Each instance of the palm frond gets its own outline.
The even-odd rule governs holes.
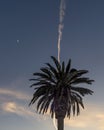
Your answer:
[[[60,64],[57,59],[53,56],[51,56],[51,57],[55,64],[58,71],[59,73],[61,71],[61,67]]]
[[[71,113],[71,103],[69,103],[67,110],[67,117],[69,117],[70,119]]]
[[[66,67],[66,74],[69,73],[71,66],[71,60],[70,58]]]
[[[37,72],[32,74],[34,75],[32,76],[36,76],[39,77],[43,79],[44,78],[48,78],[48,75],[44,74],[46,73]]]
[[[51,118],[53,118],[55,111],[55,104],[53,99],[53,103],[52,101],[50,109]]]
[[[71,87],[71,89],[79,93],[83,96],[88,94],[92,95],[93,91],[89,89],[80,87]]]
[[[53,86],[42,86],[38,88],[37,88],[35,92],[34,93],[29,105],[34,104],[41,96],[45,95],[49,94],[47,95],[52,94],[52,89],[54,92]]]
[[[91,79],[83,77],[81,78],[74,78],[73,80],[71,79],[72,80],[71,83],[74,84],[82,84],[80,83],[92,84],[93,81],[94,83],[94,80],[89,80]]]
[[[59,80],[59,73],[57,71],[51,64],[47,63],[46,64],[49,68],[53,76],[53,78],[57,80],[58,78]]]
[[[65,62],[63,60],[62,65],[62,71],[61,69],[62,73],[63,74],[64,74],[65,68]]]
[[[38,100],[37,106],[37,110],[38,112],[39,108],[41,105],[45,100],[47,96],[45,95],[43,96]]]
[[[83,75],[84,74],[88,73],[88,70],[79,70],[77,71],[78,75],[77,76],[79,77]]]
[[[84,110],[84,107],[83,102],[81,98],[79,99],[76,94],[72,94],[71,97],[71,102],[72,106],[73,116],[74,116],[76,112],[76,115],[79,115],[80,111],[80,109],[79,104]]]

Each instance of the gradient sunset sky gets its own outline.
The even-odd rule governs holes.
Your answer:
[[[28,106],[33,93],[33,88],[29,89],[30,83],[29,79],[32,78],[32,73],[38,71],[39,71],[40,67],[45,66],[45,62],[52,62],[50,58],[51,55],[57,57],[58,26],[59,24],[59,12],[60,0],[0,0],[0,130],[55,130],[52,120],[48,114],[44,116],[37,114],[35,106],[29,107]],[[65,130],[104,130],[104,65],[104,0],[66,0],[66,7],[64,21],[64,26],[61,44],[61,60],[67,62],[71,57],[72,61],[72,67],[79,69],[85,69],[89,70],[89,74],[87,76],[96,81],[90,86],[89,84],[87,87],[94,91],[93,96],[88,96],[84,97],[85,109],[81,111],[80,116],[69,119],[65,119]]]

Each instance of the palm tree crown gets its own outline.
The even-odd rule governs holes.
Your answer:
[[[43,114],[47,112],[48,108],[50,108],[51,117],[53,118],[54,112],[57,119],[60,116],[64,118],[66,116],[70,118],[71,112],[72,110],[73,115],[79,115],[80,111],[80,105],[83,109],[84,107],[82,97],[88,94],[92,95],[93,91],[89,89],[82,87],[80,87],[76,86],[83,83],[88,84],[93,84],[91,83],[95,80],[92,80],[87,77],[83,77],[81,76],[89,72],[86,70],[78,70],[74,68],[71,68],[71,60],[68,61],[67,65],[65,65],[64,60],[61,65],[56,58],[52,56],[51,57],[54,63],[54,66],[49,63],[46,63],[46,67],[44,67],[40,68],[40,72],[33,73],[33,79],[29,79],[32,80],[34,82],[31,86],[31,87],[35,87],[34,89],[34,93],[29,105],[34,104],[37,100],[37,110],[38,112]]]

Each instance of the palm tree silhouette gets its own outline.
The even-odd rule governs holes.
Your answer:
[[[84,108],[82,97],[88,94],[92,95],[93,91],[89,89],[82,87],[80,87],[76,86],[83,83],[88,84],[93,84],[91,83],[95,80],[91,80],[87,77],[82,77],[82,75],[88,73],[88,71],[86,70],[78,70],[74,68],[71,68],[71,60],[69,60],[67,65],[65,66],[64,60],[61,65],[55,57],[51,56],[52,59],[54,63],[54,66],[49,63],[46,63],[46,67],[44,67],[40,68],[40,72],[33,73],[33,79],[29,79],[32,81],[34,81],[34,83],[32,83],[31,87],[35,87],[34,90],[33,96],[31,100],[29,105],[31,105],[35,103],[37,100],[37,111],[40,113],[45,114],[50,108],[50,112],[52,119],[55,113],[55,117],[57,120],[58,130],[63,130],[64,128],[64,120],[65,116],[69,117],[70,119],[71,113],[72,112],[74,117],[74,115],[79,115],[80,111],[80,107]]]

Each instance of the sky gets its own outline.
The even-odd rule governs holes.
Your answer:
[[[58,30],[59,20],[60,0],[0,0],[0,129],[3,130],[43,130],[55,130],[52,119],[48,113],[44,116],[40,115],[36,112],[36,106],[27,107],[32,97],[33,89],[29,87],[32,83],[28,80],[32,77],[32,73],[39,71],[40,67],[45,66],[46,61],[52,63],[50,56],[54,56],[57,57],[57,50],[58,35],[59,37]],[[104,78],[104,18],[104,0],[66,0],[66,5],[65,14],[63,22],[64,26],[62,33],[61,48],[60,61],[64,61],[67,62],[70,58],[72,61],[72,67],[79,69],[85,69],[89,70],[88,76],[96,81],[90,86],[88,85],[87,87],[94,91],[93,96],[86,96],[84,99],[85,108],[83,111],[81,108],[80,116],[76,117],[71,117],[71,119],[65,119],[65,130],[104,130],[104,82],[103,84]]]

